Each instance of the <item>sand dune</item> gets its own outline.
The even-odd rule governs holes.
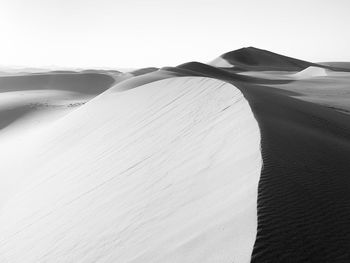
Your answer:
[[[297,71],[302,70],[308,67],[313,65],[313,63],[296,59],[278,54],[265,50],[259,49],[252,47],[247,47],[223,54],[222,58],[226,60],[228,63],[244,70],[255,70],[259,71],[264,70],[274,70]]]
[[[303,70],[297,72],[289,71],[249,71],[241,72],[238,74],[242,75],[259,78],[273,80],[297,80],[313,78],[318,77],[325,77],[332,74],[330,70],[327,69],[314,66],[311,66]],[[340,74],[335,72],[334,72],[334,74]],[[342,75],[343,73],[347,74],[348,73],[343,72]]]
[[[346,113],[350,113],[350,98],[349,93],[350,73],[346,72],[341,73],[337,72],[327,71],[328,76],[323,76],[311,78],[306,78],[300,79],[296,81],[292,81],[286,84],[282,84],[270,85],[270,88],[275,88],[290,92],[290,94],[292,97],[318,104],[339,111]]]
[[[350,260],[348,253],[350,237],[347,230],[350,220],[350,213],[346,212],[350,197],[348,172],[350,168],[348,160],[350,153],[350,122],[348,114],[344,108],[348,107],[350,98],[349,87],[350,79],[348,73],[327,71],[328,76],[302,79],[291,79],[279,84],[260,83],[256,82],[260,77],[251,72],[249,78],[237,80],[237,74],[232,73],[231,81],[227,72],[220,76],[219,71],[206,68],[196,67],[197,74],[225,80],[235,84],[242,92],[250,104],[261,128],[263,160],[264,164],[259,185],[258,206],[258,232],[251,262],[346,262]],[[269,78],[274,79],[271,73]]]
[[[303,70],[295,72],[291,71],[283,71],[285,70],[277,71],[245,71],[237,73],[241,75],[264,79],[273,80],[298,80],[329,76],[332,77],[345,77],[349,76],[349,72],[343,71],[339,71],[339,69],[336,71],[329,69],[322,68],[314,66],[311,66]],[[261,84],[263,84],[261,80]]]
[[[0,79],[0,158],[2,165],[0,192],[0,262],[12,262],[231,262],[349,262],[350,238],[349,230],[350,168],[350,74],[345,63],[313,63],[250,47],[226,53],[210,63],[188,62],[175,67],[146,68],[121,74],[117,71],[90,71],[83,74],[66,72],[25,74]]]
[[[33,74],[17,76],[4,76],[0,77],[0,92],[8,92],[30,90],[43,90],[47,89],[54,90],[62,90],[81,93],[86,94],[97,94],[102,92],[109,88],[114,82],[113,78],[105,74],[87,73],[66,74],[62,73],[63,74]]]
[[[56,121],[74,111],[118,81],[111,77],[104,74],[83,74],[51,73],[40,74],[22,73],[22,75],[8,77],[0,77],[0,158],[2,161],[2,168],[0,190],[0,207],[16,186],[18,177],[11,173],[7,172],[22,164],[20,156],[22,155],[24,146],[29,144],[34,149],[38,146],[31,143],[35,138]],[[20,179],[22,175],[18,175]]]
[[[115,81],[112,77],[102,74],[82,74],[76,73],[72,74],[64,73],[48,74],[29,74],[17,76],[4,76],[0,77],[0,113],[4,116],[1,120],[0,129],[3,129],[23,116],[27,117],[31,114],[38,113],[38,111],[43,112],[42,116],[46,118],[46,113],[61,116],[60,112],[68,112],[74,108],[83,104],[95,96],[101,93],[112,86]],[[37,117],[35,121],[40,121]]]
[[[235,66],[227,61],[227,60],[220,56],[221,57],[219,57],[208,63],[208,65],[210,65],[216,67],[227,68],[231,68]]]
[[[322,63],[318,63],[320,64],[332,67],[341,68],[350,70],[350,62],[320,62]]]
[[[231,68],[227,65],[231,65],[233,72],[256,71],[289,71],[293,72],[300,71],[305,69],[309,67],[318,67],[332,70],[337,71],[349,71],[348,67],[341,67],[346,64],[336,63],[314,63],[290,57],[264,50],[253,47],[246,47],[226,53],[222,55],[215,60],[209,64],[213,66],[218,67]],[[220,62],[225,63],[220,65]]]
[[[134,76],[137,76],[153,72],[158,70],[159,69],[154,67],[151,67],[147,68],[143,68],[131,71],[130,73]]]
[[[223,68],[217,68],[210,65],[205,64],[198,62],[190,62],[186,63],[180,65],[175,68],[167,68],[168,71],[172,71],[177,73],[180,75],[189,75],[208,76],[235,83],[246,83],[273,84],[278,84],[290,82],[288,80],[280,79],[267,79],[254,76],[247,76],[238,73],[232,72]]]
[[[102,94],[59,121],[36,140],[37,149],[22,149],[32,156],[23,165],[26,174],[22,181],[28,181],[2,206],[0,221],[0,261],[5,262],[91,262],[97,261],[113,262],[248,262],[256,233],[256,203],[257,185],[261,169],[260,140],[258,127],[247,103],[240,92],[233,86],[216,80],[196,77],[186,77],[161,80],[122,92]]]
[[[139,74],[137,74],[134,76],[132,75],[127,79],[119,83],[109,90],[107,91],[110,92],[120,92],[136,88],[136,87],[140,86],[156,81],[169,78],[174,77],[177,75],[173,73],[165,70],[155,70],[157,71],[152,71],[148,73]]]
[[[292,77],[296,78],[297,79],[301,79],[319,77],[324,77],[328,75],[327,70],[323,68],[318,67],[314,67],[312,66],[292,75]]]

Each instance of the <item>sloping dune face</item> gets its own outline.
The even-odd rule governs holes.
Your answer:
[[[23,150],[28,142],[29,143],[54,122],[76,110],[90,100],[111,87],[114,83],[119,81],[124,76],[119,77],[111,76],[105,74],[89,73],[55,73],[52,72],[43,74],[23,73],[20,75],[4,76],[0,76],[0,159],[2,163],[2,171],[0,175],[0,207],[9,194],[20,183],[16,180],[24,176],[20,173],[10,173],[4,172],[12,169],[22,163],[20,156],[26,154]]]
[[[1,209],[0,220],[0,262],[23,262],[228,262],[249,262],[256,233],[256,213],[257,187],[261,169],[260,136],[259,129],[248,104],[238,89],[231,85],[218,80],[199,77],[178,77],[153,82],[127,91],[102,94],[57,122],[33,143],[36,149],[26,149],[30,155],[17,172],[25,174],[27,182]]]

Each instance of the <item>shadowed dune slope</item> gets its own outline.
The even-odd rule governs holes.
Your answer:
[[[258,232],[251,262],[350,262],[350,254],[350,181],[349,173],[350,169],[350,115],[339,112],[334,109],[321,105],[316,102],[303,101],[296,97],[298,93],[287,89],[282,90],[247,82],[235,82],[235,74],[231,80],[242,92],[250,104],[260,126],[262,138],[262,151],[264,165],[259,185],[258,206]],[[220,78],[216,71],[212,72],[204,71],[209,76]],[[220,77],[228,82],[227,74]],[[298,86],[298,81],[294,81],[292,87]],[[350,96],[344,94],[339,97]],[[312,92],[307,95],[312,97]],[[303,82],[305,87],[307,83]]]
[[[258,210],[258,233],[253,256],[253,262],[350,262],[350,213],[348,209],[350,202],[350,180],[349,176],[350,166],[349,158],[350,154],[350,116],[317,104],[303,101],[288,96],[286,92],[259,86],[241,85],[241,90],[249,101],[259,122],[262,135],[262,145],[264,165],[259,187]]]
[[[0,209],[0,261],[13,263],[68,262],[150,262],[154,263],[173,262],[218,262],[222,263],[249,262],[256,234],[256,214],[257,188],[261,170],[260,134],[257,123],[243,94],[232,85],[218,80],[199,77],[178,77],[157,81],[121,92],[105,92],[57,122],[31,142],[35,147],[28,146],[21,151],[23,156],[22,165],[5,171],[22,178],[21,185]]]
[[[313,65],[313,63],[301,60],[296,59],[278,54],[265,50],[259,49],[252,47],[248,47],[226,53],[221,56],[231,64],[239,68],[247,70],[280,70],[299,71]]]
[[[135,76],[137,76],[153,72],[158,70],[158,68],[153,67],[149,67],[147,68],[143,68],[139,69],[129,72],[130,73]]]

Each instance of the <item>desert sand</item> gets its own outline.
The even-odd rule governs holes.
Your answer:
[[[58,118],[69,112],[74,108],[85,103],[92,98],[111,87],[115,82],[114,78],[110,76],[102,74],[84,74],[64,73],[28,74],[11,76],[0,76],[0,117],[0,132],[2,133],[13,126],[18,125],[25,122],[30,125],[35,124],[41,124],[46,121],[53,121]],[[21,127],[21,131],[27,129]],[[34,121],[30,122],[31,118]]]
[[[56,71],[14,72],[0,76],[0,156],[2,163],[0,202],[0,262],[32,262],[239,262],[350,262],[350,214],[348,210],[350,199],[349,161],[350,151],[350,72],[347,63],[331,62],[313,63],[255,48],[249,47],[225,53],[207,64],[194,61],[174,67],[136,69],[123,73],[114,70]]]
[[[6,170],[7,174],[14,174],[20,182],[2,205],[0,223],[0,260],[6,262],[93,262],[97,260],[108,262],[226,262],[249,262],[256,234],[257,187],[261,170],[260,135],[257,123],[247,102],[240,91],[232,85],[216,80],[199,77],[176,77],[144,84],[132,89],[119,88],[123,81],[52,124],[25,145],[22,151],[22,167]]]
[[[254,73],[268,70],[269,79],[281,81],[286,73],[286,68],[293,75],[311,66],[306,64],[298,70],[290,70],[290,60],[273,52],[272,67],[265,57],[266,51],[262,50],[260,55],[255,56],[255,67],[247,66],[254,71],[247,74],[251,79],[237,78],[237,74],[229,69],[220,76],[216,68],[210,70],[194,63],[187,67],[188,72],[193,72],[200,75],[222,79],[231,83],[240,89],[249,103],[259,124],[262,140],[263,167],[259,184],[258,205],[258,231],[251,262],[346,262],[350,260],[349,252],[350,235],[348,229],[350,221],[350,214],[346,208],[349,204],[350,197],[348,172],[350,168],[350,135],[349,116],[347,112],[349,96],[349,81],[347,69],[327,67],[327,76],[313,77],[312,74],[300,80],[295,78],[278,84],[266,83],[266,79]],[[248,47],[246,54],[239,49],[240,60],[251,62],[252,55]],[[281,70],[282,76],[275,78],[278,74],[277,65]],[[322,68],[322,65],[312,63],[312,66]],[[242,76],[243,69],[238,74]],[[231,80],[227,73],[232,75]]]

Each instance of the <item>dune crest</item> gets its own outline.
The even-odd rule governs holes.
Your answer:
[[[97,260],[108,262],[249,262],[256,233],[256,215],[257,187],[261,168],[260,135],[257,123],[247,102],[239,90],[230,84],[214,79],[198,77],[177,77],[154,82],[121,92],[102,94],[54,124],[51,129],[38,139],[35,153],[30,149],[22,149],[32,156],[22,165],[26,172],[27,184],[17,191],[2,208],[0,220],[0,262],[93,262]]]
[[[276,70],[296,71],[304,69],[314,64],[309,62],[289,57],[275,53],[265,50],[252,47],[246,47],[226,53],[221,56],[223,58],[231,64],[234,65],[243,70],[255,70],[259,71]]]

